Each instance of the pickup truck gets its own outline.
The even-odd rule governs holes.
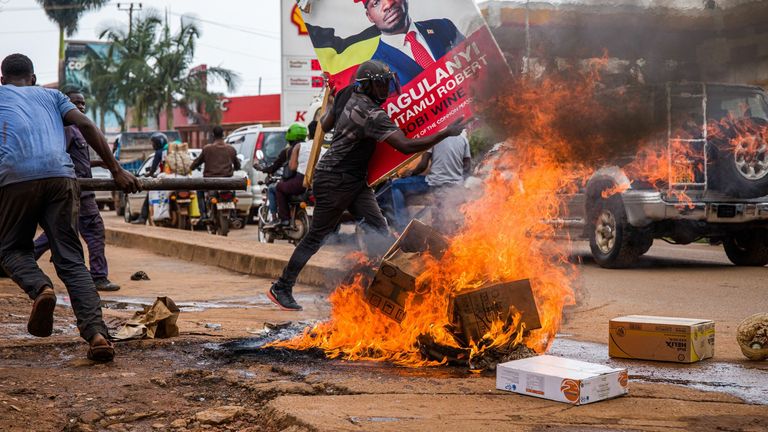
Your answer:
[[[607,268],[622,268],[630,266],[658,240],[676,244],[687,244],[698,241],[707,241],[711,244],[722,244],[730,261],[737,266],[764,266],[768,263],[768,97],[763,89],[755,86],[706,83],[671,83],[657,87],[650,92],[649,107],[662,132],[654,138],[658,146],[668,153],[665,159],[677,163],[682,159],[689,164],[689,170],[675,170],[670,161],[669,178],[651,185],[627,169],[632,160],[632,156],[595,168],[591,176],[577,192],[566,197],[566,217],[556,222],[571,232],[572,237],[581,237],[589,240],[591,252],[598,265]]]

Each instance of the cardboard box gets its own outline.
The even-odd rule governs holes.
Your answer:
[[[475,290],[460,293],[452,299],[450,315],[453,319],[455,325],[462,330],[463,336],[466,341],[479,341],[490,329],[491,323],[498,320],[506,321],[510,316],[512,308],[522,314],[521,319],[527,331],[542,328],[536,303],[529,280],[518,281],[488,285]]]
[[[715,323],[710,320],[667,317],[639,316],[635,315],[616,318],[611,320],[609,324],[609,357],[687,363],[691,363],[713,357],[714,353]]]
[[[426,263],[425,256],[429,255],[438,261],[442,258],[449,246],[448,240],[439,233],[430,227],[417,220],[413,220],[406,228],[400,237],[383,257],[381,265],[372,282],[366,290],[366,298],[369,303],[397,322],[401,322],[405,316],[405,303],[409,295],[415,290],[416,280],[426,269]]]
[[[497,376],[496,385],[497,389],[576,405],[582,405],[616,397],[622,396],[628,393],[628,374],[626,369],[616,369],[601,365],[547,355],[543,355],[501,364],[497,366]]]

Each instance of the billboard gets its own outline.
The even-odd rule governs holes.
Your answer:
[[[303,19],[296,2],[288,0],[282,0],[281,5],[281,35],[282,51],[281,78],[282,82],[281,113],[281,122],[285,125],[298,121],[306,124],[310,122],[314,113],[307,113],[314,98],[322,92],[324,85],[321,68],[314,51]]]
[[[411,138],[430,135],[443,129],[460,118],[471,119],[473,112],[472,88],[492,80],[504,80],[511,73],[474,0],[314,0],[305,10],[303,17],[321,67],[328,75],[337,89],[352,84],[358,65],[372,58],[387,63],[398,76],[402,87],[401,93],[390,97],[382,106],[395,123]],[[390,175],[414,157],[399,152],[385,143],[379,143],[369,166],[369,183],[374,184]]]
[[[108,55],[110,44],[106,42],[76,41],[65,41],[65,55],[59,79],[59,89],[78,89],[84,92],[87,101],[91,101],[94,97],[87,65],[89,57],[96,56],[104,58]],[[121,126],[115,113],[125,113],[125,105],[121,101],[105,111],[103,129],[106,134],[121,132]],[[93,103],[89,102],[89,109],[87,114],[96,124],[100,126],[101,117]]]

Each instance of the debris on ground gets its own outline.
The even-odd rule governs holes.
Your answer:
[[[240,406],[223,406],[199,412],[195,415],[195,419],[202,424],[215,426],[229,423],[236,419],[236,417],[244,413],[245,409]]]
[[[755,361],[759,361],[768,359],[768,313],[759,313],[749,317],[740,323],[737,329],[737,341],[743,354],[749,359]]]
[[[172,299],[165,297],[158,297],[152,306],[145,306],[143,311],[136,312],[118,332],[113,338],[119,340],[166,338],[175,337],[179,335],[179,330],[177,322],[180,310]]]
[[[714,356],[715,330],[715,322],[710,320],[633,315],[612,319],[609,323],[609,357],[685,363],[694,363]]]
[[[149,276],[143,271],[139,271],[135,273],[129,278],[133,281],[138,281],[143,280],[147,281],[150,280]]]
[[[203,326],[208,329],[212,329],[216,331],[221,331],[222,329],[222,324],[216,323],[207,323]]]
[[[577,405],[581,405],[626,395],[628,391],[628,373],[626,369],[611,368],[607,366],[547,355],[544,355],[500,364],[497,369],[496,389]]]

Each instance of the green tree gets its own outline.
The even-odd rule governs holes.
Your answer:
[[[125,121],[122,114],[117,109],[122,100],[118,92],[118,87],[113,84],[119,80],[118,61],[109,55],[103,56],[93,51],[89,51],[84,69],[86,74],[90,77],[90,89],[82,89],[87,91],[86,100],[87,104],[95,112],[95,116],[98,120],[101,129],[105,130],[105,118],[107,114],[113,114],[123,130],[125,127]],[[109,52],[114,55],[113,51]]]
[[[159,31],[162,26],[162,21],[155,13],[147,13],[136,20],[130,33],[125,29],[113,28],[105,30],[100,37],[110,42],[111,46],[108,57],[116,59],[116,64],[113,83],[118,98],[126,103],[126,119],[128,116],[128,108],[132,110],[131,115],[133,125],[141,131],[152,108],[157,105],[157,99],[160,93],[156,86],[156,45]]]
[[[36,0],[44,9],[48,18],[59,26],[59,62],[61,63],[64,58],[64,40],[65,36],[71,36],[77,31],[80,17],[88,11],[98,9],[105,5],[110,0]]]
[[[221,116],[219,99],[224,95],[207,90],[209,81],[223,81],[228,91],[234,91],[239,80],[237,74],[230,70],[218,67],[208,67],[204,70],[194,69],[193,64],[197,40],[200,36],[200,28],[193,22],[182,19],[179,30],[173,35],[167,22],[165,24],[157,46],[156,57],[156,72],[157,88],[161,91],[155,108],[158,124],[160,126],[160,113],[166,112],[166,129],[173,129],[173,108],[179,107],[202,123],[219,123]]]

